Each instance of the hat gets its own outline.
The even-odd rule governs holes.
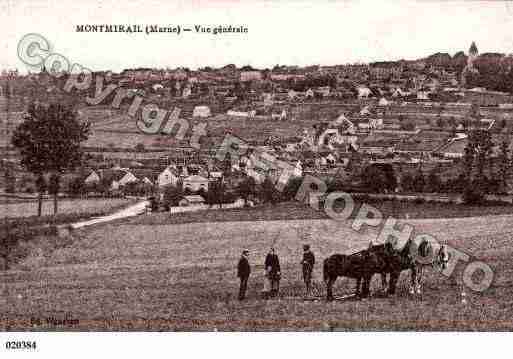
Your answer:
[[[303,250],[309,250],[310,249],[310,245],[306,244],[304,245],[303,246]]]
[[[243,256],[244,255],[245,255],[249,254],[249,250],[245,249],[242,251]]]

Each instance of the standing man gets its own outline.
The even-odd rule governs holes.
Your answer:
[[[239,300],[244,300],[247,288],[247,284],[248,280],[251,270],[250,265],[248,260],[249,252],[248,250],[243,250],[241,257],[238,263],[238,273],[237,275],[240,280]]]
[[[270,296],[273,297],[277,296],[279,289],[279,283],[281,276],[281,272],[279,260],[278,256],[275,252],[274,248],[271,247],[270,251],[267,255],[265,261],[265,265],[266,277],[270,284]]]
[[[306,286],[306,296],[309,296],[311,293],[311,284],[313,268],[315,263],[315,258],[314,254],[310,251],[310,245],[306,244],[307,245],[303,245],[303,259],[301,262],[304,282]]]

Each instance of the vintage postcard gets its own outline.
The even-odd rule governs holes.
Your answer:
[[[275,332],[398,332],[511,331],[513,327],[513,241],[513,5],[508,1],[163,1],[82,0],[73,2],[4,0],[0,4],[2,50],[0,58],[0,332]],[[10,337],[1,347],[7,351],[37,350],[38,342]]]

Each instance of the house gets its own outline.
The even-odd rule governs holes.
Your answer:
[[[381,106],[385,107],[390,105],[390,102],[385,98],[383,97],[379,100],[378,105]]]
[[[125,170],[124,169],[125,173],[118,182],[119,184],[119,186],[123,186],[129,184],[127,183],[137,182],[138,180],[136,176],[131,172],[129,170]]]
[[[102,181],[108,185],[111,190],[118,190],[122,186],[126,185],[129,183],[136,182],[137,180],[136,176],[126,169],[115,168],[113,169],[103,171],[101,177]]]
[[[185,178],[184,177],[183,184],[183,189],[195,192],[202,190],[206,191],[208,190],[208,186],[209,180],[206,178],[199,175],[192,175]]]
[[[97,173],[97,172],[93,170],[84,180],[84,183],[87,184],[99,183],[100,181],[100,177]]]
[[[265,93],[263,96],[263,100],[264,106],[268,107],[273,105],[274,104],[273,95],[270,93]]]
[[[176,186],[178,183],[179,179],[179,175],[177,169],[174,165],[171,165],[167,167],[157,176],[157,180],[156,182],[159,187],[162,187],[167,185],[171,185]]]
[[[205,203],[205,199],[202,196],[198,195],[187,195],[189,196],[184,196],[179,202],[179,206],[183,206],[200,205]]]
[[[195,106],[193,110],[192,118],[193,117],[197,117],[206,118],[211,116],[211,112],[209,107],[207,106]]]
[[[417,94],[417,99],[420,100],[429,100],[428,92],[426,91],[418,91]]]
[[[366,116],[371,114],[371,112],[369,106],[365,106],[361,109],[360,114],[362,116]]]
[[[187,85],[186,85],[183,90],[182,95],[183,98],[188,98],[192,93],[192,91],[191,86]]]
[[[254,81],[258,81],[262,80],[262,73],[259,71],[242,71],[240,74],[240,81],[243,82]]]
[[[246,112],[242,111],[228,110],[227,113],[228,116],[241,117],[245,117],[252,118],[256,115],[256,111],[254,110],[248,111]]]
[[[404,91],[400,88],[396,88],[393,92],[391,96],[394,98],[407,96],[409,93],[405,91]]]
[[[298,95],[297,92],[292,89],[290,90],[289,90],[288,94],[288,98],[291,100],[295,99],[297,96]]]
[[[165,87],[161,84],[154,84],[152,87],[153,91],[154,91],[156,92],[161,90]]]
[[[360,99],[364,98],[368,98],[372,93],[370,89],[368,87],[364,86],[359,86],[358,88],[357,86],[358,98]]]

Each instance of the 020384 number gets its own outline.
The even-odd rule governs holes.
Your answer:
[[[6,341],[5,346],[6,350],[35,350],[37,347],[36,341]]]

